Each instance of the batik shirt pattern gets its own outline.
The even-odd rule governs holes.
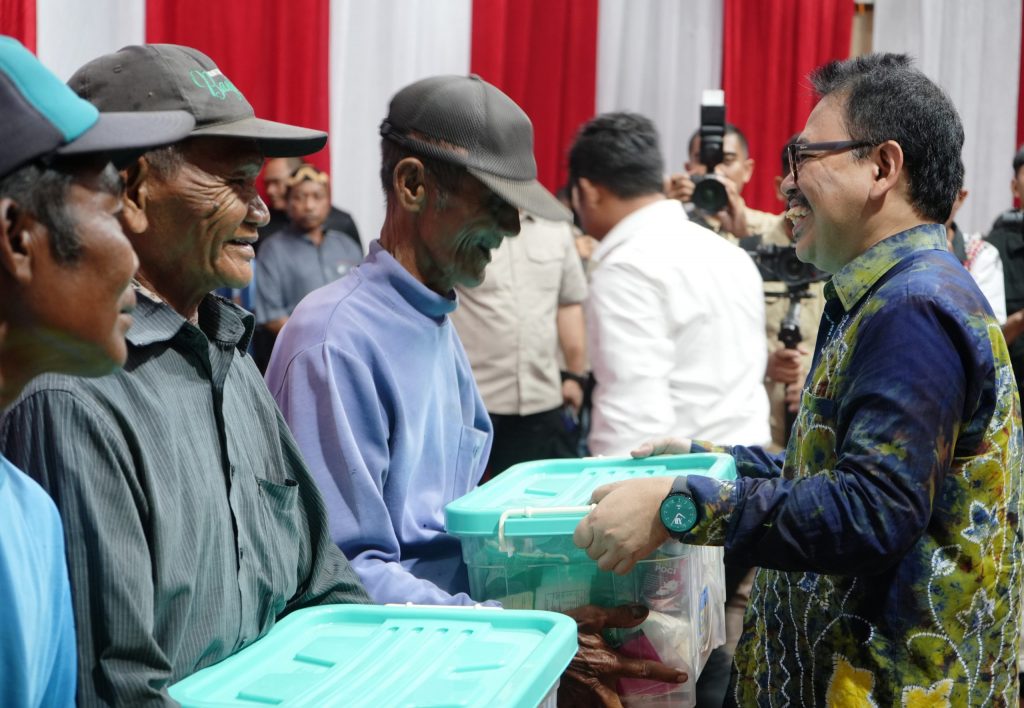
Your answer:
[[[733,484],[691,477],[690,486],[705,515],[687,541],[724,545],[730,561],[759,567],[735,660],[735,697],[741,706],[1016,706],[1021,544],[1019,528],[1022,443],[1019,399],[1001,329],[971,277],[945,249],[942,226],[920,226],[883,240],[839,271],[826,288],[827,303],[798,417],[785,455],[772,456],[757,448],[719,447],[697,442],[695,449],[732,452],[741,477]]]

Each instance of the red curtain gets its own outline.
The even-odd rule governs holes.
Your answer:
[[[780,151],[787,139],[802,129],[813,105],[813,95],[807,76],[812,69],[831,60],[849,58],[854,5],[851,0],[724,0],[723,85],[726,95],[727,119],[746,134],[755,163],[754,177],[744,190],[743,196],[748,205],[761,210],[777,212],[782,208],[775,194],[774,179],[781,170]]]
[[[0,34],[11,36],[19,41],[31,51],[36,52],[36,0],[0,0]]]
[[[531,118],[535,131],[535,147],[539,180],[554,192],[567,181],[566,153],[580,124],[592,117],[595,111],[598,1],[594,0],[474,0],[472,8],[471,71],[497,86],[518,103]]]
[[[149,43],[175,43],[194,47],[207,54],[251,102],[258,117],[326,131],[329,125],[329,0],[290,0],[286,7],[275,0],[146,0],[146,38]],[[329,154],[327,148],[307,159],[322,169],[329,169]]]

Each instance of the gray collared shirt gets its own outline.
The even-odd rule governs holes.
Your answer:
[[[363,251],[357,240],[342,232],[326,230],[319,246],[315,244],[303,233],[290,224],[267,240],[260,250],[255,263],[256,270],[254,304],[257,323],[261,324],[289,316],[301,300],[312,291],[338,279],[363,260]]]
[[[266,633],[283,614],[311,604],[370,602],[344,556],[330,540],[322,499],[276,406],[251,359],[244,353],[252,328],[252,315],[212,295],[201,303],[197,328],[166,305],[140,291],[125,369],[102,379],[83,379],[50,375],[35,380],[0,420],[0,448],[7,457],[41,483],[53,497],[63,518],[78,637],[79,663],[78,705],[171,705],[166,686],[237,651]]]

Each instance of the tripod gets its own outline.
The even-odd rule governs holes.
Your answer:
[[[807,282],[799,284],[788,284],[785,292],[765,292],[766,298],[773,298],[788,297],[789,305],[786,313],[780,322],[778,338],[787,349],[796,350],[803,339],[799,324],[801,300],[813,298]],[[785,442],[788,446],[789,438],[795,421],[796,415],[790,411],[788,405],[784,406],[784,417]]]

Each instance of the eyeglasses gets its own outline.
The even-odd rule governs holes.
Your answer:
[[[795,181],[798,181],[798,168],[806,160],[823,156],[828,153],[832,153],[866,147],[874,147],[875,143],[868,141],[859,141],[848,140],[844,141],[838,141],[814,143],[795,143],[785,146],[790,170]]]

